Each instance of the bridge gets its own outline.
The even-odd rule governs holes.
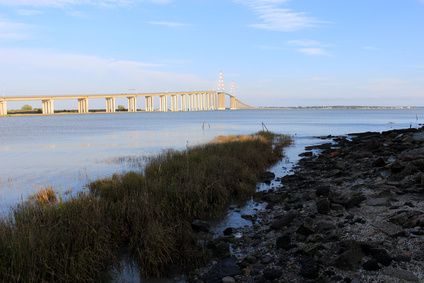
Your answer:
[[[127,112],[136,112],[140,111],[137,106],[137,102],[140,98],[144,100],[144,112],[151,112],[157,111],[162,112],[173,111],[171,112],[184,111],[207,111],[224,110],[251,109],[252,107],[242,102],[236,97],[224,91],[190,91],[188,92],[171,92],[149,93],[121,93],[115,94],[71,95],[43,96],[16,96],[0,97],[0,116],[4,116],[8,115],[8,110],[7,103],[19,101],[42,101],[42,115],[51,115],[55,114],[55,109],[54,105],[55,101],[64,100],[75,100],[77,103],[77,112],[81,114],[89,113],[89,101],[95,99],[105,99],[105,108],[104,113],[113,113],[117,111],[116,102],[117,98],[126,98],[128,103]],[[155,100],[158,102],[159,108],[155,108]]]

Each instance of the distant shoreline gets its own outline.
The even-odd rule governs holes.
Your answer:
[[[424,109],[424,106],[298,106],[282,107],[263,106],[247,109],[237,109],[238,111],[243,110],[403,110],[420,109]],[[151,112],[147,112],[141,109],[136,112],[128,112],[126,109],[122,110],[118,110],[113,113],[109,113],[102,109],[96,109],[86,113],[78,113],[77,110],[56,110],[54,115],[76,115],[99,114],[106,114],[129,113],[153,113]],[[36,110],[29,111],[14,110],[10,110],[8,114],[4,117],[19,116],[47,116]],[[177,111],[180,112],[190,112],[190,111]],[[156,112],[161,112],[159,111],[153,111]],[[191,111],[194,112],[198,111]]]
[[[273,107],[261,106],[254,109],[263,110],[305,110],[309,109],[326,110],[398,110],[419,109],[423,109],[424,107],[424,106],[301,106],[279,107]]]

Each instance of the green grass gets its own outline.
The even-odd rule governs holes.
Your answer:
[[[66,201],[61,200],[49,189],[44,190],[15,208],[13,214],[8,218],[0,221],[0,282],[54,282],[97,281],[103,280],[106,271],[119,264],[120,257],[124,251],[137,263],[144,276],[162,276],[170,265],[176,265],[182,268],[190,268],[203,262],[207,257],[206,253],[197,243],[197,235],[192,231],[191,222],[195,219],[209,220],[221,216],[231,201],[244,200],[253,194],[260,174],[282,157],[282,149],[291,142],[290,138],[262,132],[255,135],[232,137],[182,151],[169,151],[150,159],[143,173],[134,172],[96,181],[89,185],[89,192],[83,193]]]

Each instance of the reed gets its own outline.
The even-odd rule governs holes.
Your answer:
[[[90,184],[88,191],[65,201],[57,197],[53,190],[49,188],[38,193],[28,201],[17,206],[10,217],[0,221],[0,282],[54,282],[99,281],[106,280],[105,272],[118,264],[123,251],[129,253],[131,259],[137,263],[144,276],[160,276],[167,272],[167,268],[172,265],[184,268],[190,268],[203,262],[208,257],[202,247],[198,245],[198,235],[192,231],[191,224],[194,219],[208,220],[219,217],[232,201],[246,199],[255,192],[255,186],[261,173],[282,157],[282,148],[291,142],[289,137],[262,132],[249,136],[222,137],[210,143],[180,151],[167,151],[149,160],[143,172],[133,172],[96,181]]]

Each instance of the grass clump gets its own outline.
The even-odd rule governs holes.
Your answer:
[[[191,148],[184,151],[168,151],[150,159],[143,173],[133,172],[96,181],[89,185],[89,192],[83,193],[66,201],[60,200],[51,188],[39,192],[27,202],[16,207],[11,217],[0,221],[0,281],[15,282],[64,282],[104,280],[103,275],[113,266],[117,266],[123,251],[128,252],[132,260],[138,264],[143,275],[150,276],[159,276],[165,273],[169,266],[191,267],[205,260],[205,253],[198,244],[196,233],[192,232],[191,224],[194,219],[207,220],[221,216],[231,201],[245,199],[255,193],[255,186],[261,173],[282,157],[282,148],[291,142],[290,138],[263,132],[254,135],[221,137],[207,144]]]

